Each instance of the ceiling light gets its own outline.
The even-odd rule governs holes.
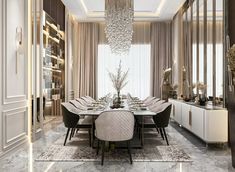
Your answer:
[[[110,46],[112,53],[117,54],[126,54],[128,53],[131,46],[131,45],[133,30],[134,7],[134,3],[133,0],[105,0],[105,29],[106,37]]]

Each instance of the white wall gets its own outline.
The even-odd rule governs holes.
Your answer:
[[[28,0],[0,0],[0,60],[0,127],[0,156],[19,145],[26,142],[28,139],[27,135],[28,129],[28,122],[27,118],[28,114],[27,101],[28,83],[27,74],[28,76],[27,49],[27,39],[28,33],[27,26],[27,15],[28,7],[27,9]],[[24,53],[17,58],[16,55],[16,27],[22,27],[23,33],[23,37]],[[16,73],[16,65],[18,65],[18,69]]]

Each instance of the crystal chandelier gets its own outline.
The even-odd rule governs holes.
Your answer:
[[[131,46],[132,37],[133,31],[133,27],[134,9],[133,4],[134,4],[133,0],[105,0],[105,29],[106,37],[110,46],[112,53],[120,55],[122,54],[126,54],[128,53]]]

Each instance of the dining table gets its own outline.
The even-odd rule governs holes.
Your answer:
[[[140,145],[139,146],[131,147],[134,148],[143,148],[144,146],[144,126],[145,118],[147,117],[156,115],[156,113],[148,109],[148,107],[138,106],[134,108],[132,108],[130,104],[129,105],[126,99],[122,104],[122,108],[116,108],[119,110],[130,110],[133,114],[134,116],[139,117],[140,117],[141,121],[140,141]],[[110,102],[109,102],[101,108],[95,107],[91,107],[86,110],[82,111],[79,112],[78,115],[85,116],[91,116],[92,118],[92,135],[91,140],[92,146],[94,149],[95,131],[95,120],[102,112],[112,110],[116,110],[111,108],[112,106]]]

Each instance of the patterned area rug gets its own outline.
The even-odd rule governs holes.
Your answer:
[[[79,132],[70,141],[68,140],[66,146],[63,146],[65,136],[59,138],[54,144],[50,146],[42,153],[34,160],[36,161],[95,161],[100,161],[101,157],[101,149],[98,156],[96,154],[96,149],[89,147],[88,133],[83,132]],[[159,134],[153,130],[146,132],[145,135],[145,144],[143,149],[138,149],[132,148],[132,155],[133,161],[159,161],[164,162],[162,161],[171,162],[192,162],[191,158],[184,152],[170,136],[168,136],[169,140],[170,146],[167,146],[165,140],[163,140]],[[105,161],[129,161],[129,157],[127,149],[123,149],[115,148],[116,147],[122,146],[123,143],[115,143],[110,146],[110,148],[106,147],[105,157]],[[140,142],[137,136],[131,143],[132,146]]]

